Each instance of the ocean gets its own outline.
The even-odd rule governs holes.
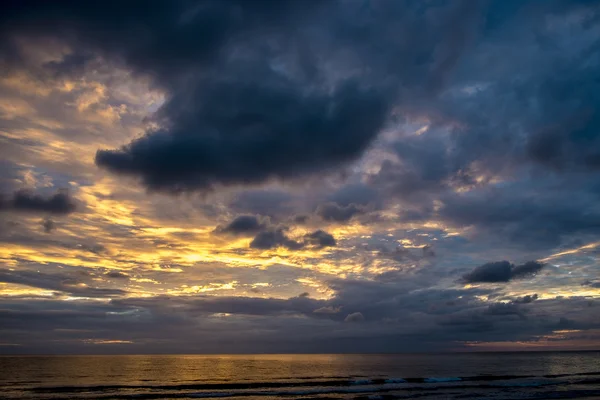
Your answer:
[[[523,352],[511,353],[400,354],[396,355],[185,355],[83,356],[0,356],[0,399],[185,399],[189,398],[270,399],[363,399],[368,400],[417,399],[600,399],[600,352]]]

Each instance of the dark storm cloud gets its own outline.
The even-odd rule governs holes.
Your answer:
[[[0,269],[0,282],[4,282],[29,286],[37,288],[62,292],[75,296],[86,297],[117,297],[126,294],[125,290],[117,289],[90,287],[79,279],[76,275],[62,274],[55,274],[24,270],[18,271],[13,271],[6,269]]]
[[[359,157],[380,131],[394,102],[421,99],[437,94],[444,86],[464,49],[471,42],[482,7],[467,1],[426,7],[419,2],[390,2],[282,1],[227,1],[121,2],[110,0],[99,5],[60,1],[54,2],[10,1],[0,22],[0,32],[9,39],[1,50],[4,61],[15,64],[24,60],[14,38],[63,40],[73,48],[73,53],[49,69],[77,69],[92,54],[113,62],[124,63],[136,72],[150,77],[167,92],[167,100],[154,117],[160,126],[119,149],[97,151],[96,164],[114,173],[138,177],[151,190],[170,192],[205,190],[217,185],[258,183],[274,178],[287,179],[339,167]]]
[[[345,222],[350,220],[354,216],[365,212],[364,208],[360,207],[355,204],[349,204],[345,206],[341,206],[336,203],[332,202],[327,202],[329,203],[322,204],[317,208],[316,213],[322,218],[326,221]]]
[[[359,156],[382,126],[387,110],[386,102],[377,90],[361,88],[355,81],[344,84],[332,93],[306,93],[305,88],[282,77],[267,77],[253,81],[211,81],[203,84],[201,91],[181,99],[173,99],[162,108],[171,118],[184,110],[195,110],[194,114],[178,116],[171,130],[150,133],[119,150],[102,150],[97,153],[96,164],[117,173],[139,176],[150,189],[174,192],[210,188],[216,184],[257,183],[273,177],[286,178],[330,168],[351,160]]]
[[[294,17],[310,11],[321,2],[309,0],[300,4],[295,1],[266,1],[210,0],[193,2],[176,0],[171,2],[134,0],[126,3],[114,0],[108,0],[101,4],[81,3],[68,0],[49,2],[33,0],[9,0],[3,7],[3,14],[0,20],[0,32],[8,39],[21,36],[30,37],[57,37],[67,41],[76,48],[120,58],[142,72],[160,75],[161,81],[175,79],[176,74],[207,63],[215,58],[226,41],[249,30],[289,23]],[[21,55],[13,43],[7,39],[2,48],[4,58],[14,62],[19,61]]]
[[[498,262],[492,262],[484,264],[476,268],[467,274],[463,276],[463,280],[468,283],[484,283],[482,282],[492,283],[507,282],[513,279],[517,279],[536,274],[538,272],[546,265],[536,261],[530,261],[524,264],[516,266],[507,261],[500,261]]]
[[[280,247],[284,247],[291,250],[297,250],[303,248],[303,243],[290,239],[287,235],[284,228],[277,228],[259,232],[250,243],[250,248],[265,250]]]
[[[351,78],[339,84],[332,90],[324,90],[314,86],[307,91],[307,82],[289,76],[290,71],[276,71],[273,66],[264,64],[265,52],[261,50],[253,59],[236,62],[227,62],[206,78],[199,78],[173,90],[169,99],[156,115],[166,121],[166,128],[154,131],[118,150],[99,150],[96,157],[96,164],[116,173],[140,177],[145,185],[153,190],[172,192],[208,189],[218,184],[257,183],[272,178],[290,178],[331,168],[355,159],[361,154],[383,125],[389,105],[389,94]],[[259,14],[266,25],[281,25],[271,20],[277,14],[249,5],[251,12],[242,8],[236,11]],[[215,19],[202,8],[197,12],[201,18]],[[273,38],[286,36],[285,30],[276,29]],[[213,41],[213,45],[221,51],[232,50],[219,47],[221,43]],[[283,13],[291,11],[280,5]],[[238,45],[249,45],[241,40]],[[246,47],[251,51],[253,44]]]
[[[22,189],[17,191],[8,199],[4,196],[0,197],[0,210],[7,209],[23,212],[40,213],[47,213],[60,215],[69,214],[76,211],[77,205],[66,190],[61,190],[50,196],[42,196],[31,191]]]
[[[253,215],[240,215],[233,219],[231,222],[224,226],[218,226],[215,230],[215,232],[221,234],[244,235],[251,235],[262,230],[266,229],[269,225],[268,219],[266,219]]]
[[[305,236],[305,242],[310,245],[313,245],[319,247],[327,247],[336,246],[336,241],[334,237],[330,234],[322,230],[318,230]]]

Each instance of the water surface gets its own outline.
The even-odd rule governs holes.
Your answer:
[[[121,356],[0,356],[0,397],[8,399],[112,399],[251,398],[263,400],[277,398],[309,398],[370,399],[528,399],[600,398],[600,352],[579,352],[537,353],[477,353],[401,355],[155,355]]]

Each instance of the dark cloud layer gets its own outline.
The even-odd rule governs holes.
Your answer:
[[[23,212],[56,214],[59,215],[70,214],[76,210],[77,206],[66,190],[59,191],[53,195],[46,197],[28,190],[17,190],[10,199],[4,199],[0,196],[0,210],[7,209]],[[45,223],[44,228],[51,231],[52,227],[48,229]]]
[[[330,168],[358,157],[383,125],[387,104],[376,91],[361,88],[355,83],[349,82],[332,93],[306,93],[302,87],[281,77],[271,82],[213,82],[202,85],[202,91],[182,104],[169,103],[166,107],[181,110],[194,110],[192,115],[179,117],[170,130],[153,132],[117,151],[98,151],[96,158],[97,164],[114,172],[139,176],[149,188],[176,192],[207,188],[217,184],[250,183],[262,182],[270,178],[287,178],[322,169]],[[171,115],[177,111],[166,111]]]
[[[536,274],[545,266],[544,264],[536,261],[530,261],[524,264],[518,265],[514,265],[507,261],[500,261],[498,262],[492,262],[484,264],[476,268],[467,274],[463,276],[463,280],[468,283],[481,283],[485,282],[492,283],[507,282],[513,279],[517,279]]]
[[[118,289],[90,287],[76,276],[65,274],[55,274],[24,270],[18,271],[13,271],[5,269],[0,269],[0,282],[10,283],[29,286],[37,288],[66,293],[74,296],[98,298],[105,297],[113,297],[125,295],[126,291]]]
[[[22,351],[34,351],[51,339],[61,338],[61,351],[78,352],[77,341],[97,333],[116,339],[129,340],[139,345],[139,349],[151,349],[177,353],[192,349],[197,352],[249,351],[266,351],[276,349],[289,352],[324,351],[332,346],[339,352],[351,352],[358,347],[369,351],[415,351],[456,342],[477,340],[504,341],[530,340],[558,329],[591,329],[598,327],[596,303],[579,298],[543,300],[531,295],[508,302],[483,301],[482,296],[494,294],[488,289],[414,289],[420,286],[413,281],[370,281],[338,280],[329,284],[336,294],[328,300],[319,300],[303,295],[284,299],[225,296],[165,296],[113,299],[109,302],[89,301],[80,303],[71,301],[14,299],[6,302],[0,312],[3,330],[0,337],[13,343],[22,343]],[[35,283],[21,276],[20,282]],[[428,335],[427,344],[421,339],[424,334]],[[377,346],[364,346],[373,341],[377,342]],[[198,334],[204,338],[198,346]],[[13,334],[21,331],[19,338]],[[169,343],[179,343],[173,348]]]
[[[4,4],[4,11],[0,23],[0,29],[7,39],[23,36],[59,37],[75,46],[80,52],[72,55],[61,64],[73,64],[73,59],[80,60],[74,64],[81,64],[94,50],[104,55],[119,58],[143,72],[159,76],[161,82],[177,79],[176,74],[185,72],[194,67],[208,63],[217,56],[225,42],[250,30],[262,27],[264,23],[272,26],[288,24],[295,16],[308,12],[321,1],[308,0],[301,5],[294,1],[268,1],[210,0],[190,2],[178,0],[166,3],[159,0],[133,0],[125,4],[115,0],[109,0],[100,4],[83,3],[67,0],[48,2],[33,0],[10,0]],[[9,39],[2,49],[4,58],[14,62],[19,61],[19,50]]]
[[[365,13],[365,4],[330,1],[205,1],[192,2],[106,2],[101,5],[66,2],[10,1],[0,23],[0,29],[9,40],[2,50],[4,62],[16,64],[24,60],[13,40],[20,37],[64,40],[76,50],[61,62],[52,64],[52,69],[83,64],[88,57],[97,56],[126,65],[136,72],[150,77],[167,92],[167,100],[154,117],[159,126],[119,149],[97,151],[96,164],[115,173],[138,177],[149,189],[168,192],[203,190],[222,184],[244,184],[261,182],[274,178],[293,178],[338,167],[359,157],[379,133],[394,102],[432,95],[439,91],[471,36],[480,8],[468,2],[442,5],[426,11],[419,2],[384,2]],[[405,39],[419,36],[419,42]]]

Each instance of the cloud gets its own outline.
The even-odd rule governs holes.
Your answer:
[[[319,1],[308,1],[301,7],[294,1],[281,1],[276,4],[260,3],[249,4],[244,1],[203,1],[198,4],[177,1],[167,4],[157,0],[145,1],[135,0],[125,5],[115,0],[108,0],[102,6],[91,4],[77,4],[61,0],[49,3],[12,2],[0,20],[0,30],[9,40],[24,35],[60,38],[77,48],[113,57],[117,56],[141,71],[157,75],[163,79],[176,79],[173,75],[192,66],[205,65],[213,61],[227,40],[261,26],[291,23],[293,19],[313,10]],[[8,39],[2,49],[5,60],[18,61],[21,54]],[[138,36],[139,28],[148,33],[145,37]],[[93,31],[83,28],[91,25],[97,27]],[[164,59],[168,54],[171,62]]]
[[[348,82],[332,93],[305,93],[304,88],[282,77],[268,76],[252,81],[210,81],[200,86],[197,93],[191,93],[193,103],[189,104],[189,95],[181,99],[175,97],[166,104],[163,113],[176,114],[184,110],[193,110],[193,114],[178,116],[170,130],[152,132],[118,150],[99,150],[96,156],[97,165],[119,174],[139,176],[145,185],[153,190],[173,192],[209,189],[219,184],[259,183],[270,178],[288,178],[333,167],[357,158],[383,126],[387,110],[386,100],[374,89],[361,88],[358,83]]]
[[[341,307],[327,306],[323,307],[321,307],[319,308],[314,310],[313,313],[320,314],[336,314],[340,312],[341,311]]]
[[[597,92],[598,84],[594,79],[596,73],[591,65],[580,65],[589,60],[589,55],[584,52],[570,62],[564,62],[558,67],[563,69],[563,74],[554,76],[546,80],[544,86],[538,89],[538,97],[541,101],[540,105],[548,118],[547,124],[534,131],[529,138],[526,148],[527,154],[533,161],[556,170],[582,170],[597,171],[600,166],[600,153],[597,149],[600,144],[600,115],[596,109],[592,107],[580,106],[596,104],[600,101],[600,97]],[[559,93],[563,99],[570,99],[566,103],[555,98]]]
[[[297,250],[303,248],[303,243],[298,242],[291,239],[286,235],[284,227],[260,232],[258,233],[250,243],[250,247],[256,249],[265,250],[280,247],[284,247],[291,250]]]
[[[0,282],[4,282],[29,286],[37,288],[62,292],[75,296],[96,298],[111,297],[119,297],[125,295],[126,291],[118,289],[91,287],[81,281],[78,277],[66,274],[59,274],[45,273],[25,270],[13,271],[6,269],[0,269]]]
[[[432,245],[426,245],[422,247],[422,256],[425,257],[435,257],[435,252]]]
[[[345,222],[350,220],[354,216],[361,213],[365,212],[364,208],[360,207],[355,204],[349,204],[345,206],[341,206],[336,203],[332,202],[327,202],[329,203],[322,204],[317,208],[316,213],[322,218],[326,221]]]
[[[392,250],[385,247],[379,249],[377,254],[382,258],[388,259],[399,262],[409,260],[414,260],[415,256],[407,249],[402,246],[397,246]]]
[[[523,278],[529,275],[533,275],[540,271],[545,265],[545,264],[535,261],[530,261],[524,264],[516,266],[507,261],[500,261],[487,263],[475,268],[475,269],[463,276],[463,280],[467,283],[493,283],[508,282],[513,279]]]
[[[50,233],[56,228],[56,224],[55,223],[52,219],[48,218],[47,218],[42,221],[42,225],[46,233]]]
[[[501,315],[499,316],[513,315],[522,316],[523,314],[520,308],[517,303],[493,303],[488,306],[483,313],[489,315]]]
[[[5,209],[15,210],[19,212],[36,213],[46,213],[60,215],[65,215],[75,212],[77,208],[76,204],[69,194],[67,190],[61,190],[49,197],[45,197],[39,194],[36,194],[29,190],[22,189],[15,192],[10,200],[4,200],[0,202],[0,210]]]
[[[330,234],[322,230],[318,230],[305,235],[304,236],[302,241],[296,241],[289,238],[285,232],[288,228],[278,228],[274,229],[270,229],[257,234],[250,244],[250,248],[263,249],[270,249],[280,247],[284,247],[290,250],[298,250],[303,248],[306,246],[312,246],[317,248],[332,247],[337,245],[335,238]]]
[[[519,304],[528,304],[538,299],[538,294],[534,294],[532,295],[526,295],[522,297],[517,298],[512,302]]]
[[[249,213],[263,215],[267,215],[273,217],[288,214],[294,211],[291,203],[294,197],[285,191],[277,190],[245,190],[238,194],[230,204],[230,208],[242,213]]]
[[[295,315],[311,315],[313,310],[324,303],[323,301],[312,299],[306,296],[299,296],[286,299],[260,298],[255,297],[207,296],[199,296],[195,297],[183,297],[178,299],[170,300],[165,297],[159,297],[146,299],[140,298],[123,299],[113,300],[114,305],[150,308],[160,308],[160,301],[166,301],[167,309],[173,304],[180,304],[181,307],[192,314],[205,313],[226,313],[244,315],[251,315],[266,316],[282,314]]]
[[[572,235],[597,233],[600,214],[592,205],[596,195],[593,183],[580,176],[563,181],[551,176],[534,181],[524,180],[505,184],[501,189],[494,187],[487,187],[461,194],[450,194],[442,198],[443,204],[439,211],[439,217],[451,225],[473,227],[479,232],[500,237],[510,242],[530,247],[544,247],[557,246],[566,237]],[[578,190],[578,196],[574,197],[565,191],[556,191],[551,188],[559,182],[566,187]]]
[[[508,282],[511,278],[513,265],[507,261],[501,261],[499,262],[495,262],[487,263],[476,268],[469,273],[463,276],[464,280],[469,283],[480,282]]]
[[[331,202],[335,203],[339,206],[346,207],[350,205],[356,205],[365,207],[371,205],[379,206],[382,200],[378,191],[377,188],[361,183],[352,183],[343,186],[333,193],[330,197]]]
[[[303,224],[308,223],[306,222],[310,219],[309,218],[307,215],[297,215],[292,218],[292,219],[294,223],[302,225]]]
[[[356,312],[347,315],[344,320],[344,322],[361,322],[365,319],[362,313],[360,312]]]
[[[444,289],[410,290],[405,282],[340,282],[336,296],[329,300],[318,300],[308,297],[294,297],[285,299],[224,296],[163,296],[113,299],[109,302],[91,300],[83,302],[72,301],[17,299],[4,302],[0,317],[3,322],[0,332],[3,341],[22,344],[23,351],[32,352],[49,345],[68,353],[86,352],[76,344],[79,338],[108,337],[140,343],[138,349],[180,353],[191,350],[224,352],[233,343],[237,352],[246,349],[276,349],[283,352],[325,351],[332,348],[339,352],[424,349],[433,346],[440,349],[455,348],[465,341],[538,341],[540,337],[562,327],[573,329],[593,329],[598,326],[597,305],[588,299],[570,298],[537,300],[535,305],[495,303],[483,300],[487,292],[481,289],[458,290]],[[352,313],[331,312],[340,309],[353,309]],[[361,322],[369,315],[368,330]],[[198,345],[198,332],[202,333],[203,341]],[[425,334],[430,338],[425,345],[422,340]],[[18,338],[13,332],[19,330]]]
[[[62,60],[43,64],[54,74],[57,68],[77,71],[84,64],[98,58],[122,65],[147,78],[166,93],[166,101],[151,119],[157,123],[142,136],[119,148],[97,150],[95,161],[98,166],[117,174],[137,177],[149,190],[171,193],[208,190],[219,186],[260,183],[273,179],[292,179],[340,168],[360,157],[383,128],[393,103],[434,96],[442,88],[474,34],[480,8],[464,3],[435,7],[428,14],[417,4],[382,3],[365,14],[361,3],[343,4],[333,1],[310,1],[250,2],[238,0],[220,1],[207,0],[196,5],[178,1],[168,3],[135,1],[126,5],[110,0],[101,5],[76,5],[66,1],[23,5],[14,3],[0,20],[0,31],[7,40],[0,53],[5,64],[20,67],[31,66],[17,44],[20,37],[36,40],[56,40],[74,50]],[[401,38],[421,36],[419,44]]]
[[[600,281],[598,281],[586,280],[583,284],[582,282],[582,286],[588,286],[594,288],[600,288]]]
[[[540,341],[559,327],[587,330],[598,326],[597,280],[578,285],[597,274],[592,243],[600,232],[598,204],[598,9],[592,2],[572,1],[517,2],[323,1],[247,1],[243,0],[92,2],[10,0],[0,18],[0,68],[7,73],[0,83],[0,153],[16,165],[0,164],[1,209],[0,241],[7,245],[2,257],[13,270],[0,271],[5,282],[42,289],[43,295],[3,295],[1,306],[0,343],[20,343],[27,352],[86,351],[81,343],[92,338],[132,341],[137,352],[204,352],[409,351],[454,349],[466,341]],[[31,186],[28,211],[58,215],[48,209],[52,193],[41,187],[73,183],[92,207],[51,235],[42,235],[39,216],[13,216],[13,189]],[[128,109],[100,128],[81,114],[78,125],[65,115],[95,90],[106,91],[106,98],[85,112],[106,106]],[[542,263],[484,263],[486,259],[543,259],[550,255],[570,267],[568,273],[539,274],[533,295],[528,284],[463,285],[468,282],[506,283],[542,271]],[[106,171],[133,178],[149,190],[170,193],[216,191],[202,196],[147,196],[128,180],[102,177]],[[272,257],[230,246],[231,236],[248,238],[253,249],[289,249]],[[318,228],[318,220],[340,224],[358,221],[359,225],[329,233]],[[69,273],[74,264],[89,266],[90,276]],[[203,232],[217,225],[218,240],[208,240]],[[481,265],[456,282],[465,265]],[[547,299],[553,293],[573,293],[573,297]],[[62,156],[64,147],[73,148],[74,157]],[[123,289],[131,284],[140,299]],[[104,268],[126,268],[129,274]],[[336,245],[331,251],[312,251]],[[260,298],[244,297],[260,291]]]
[[[253,215],[241,215],[234,218],[231,222],[224,226],[218,226],[215,230],[215,232],[221,234],[244,235],[251,235],[265,229],[270,225],[268,219],[263,218]]]
[[[250,248],[265,250],[282,247],[292,250],[300,250],[306,246],[310,246],[318,248],[328,247],[336,245],[335,237],[321,229],[305,235],[298,241],[291,239],[286,232],[290,230],[288,226],[278,226],[271,224],[268,216],[267,218],[251,215],[242,215],[235,218],[228,224],[224,226],[218,226],[214,232],[220,234],[227,234],[243,236],[254,235],[253,239],[250,243]]]
[[[334,237],[330,234],[322,230],[318,230],[305,235],[305,243],[315,246],[320,247],[329,247],[336,246],[336,241]]]
[[[529,261],[524,264],[513,267],[512,272],[512,279],[524,277],[538,273],[541,269],[545,267],[545,264],[535,261]]]
[[[293,23],[284,29],[280,23],[269,38],[277,44],[271,48],[270,64],[265,65],[265,50],[253,55],[253,43],[244,43],[241,36],[229,37],[233,46],[246,46],[247,50],[241,66],[224,56],[208,79],[186,80],[186,86],[171,89],[170,97],[157,115],[166,120],[167,128],[149,132],[143,137],[119,149],[97,151],[96,164],[115,173],[139,177],[149,189],[170,192],[204,190],[220,185],[260,183],[272,179],[291,179],[341,167],[359,157],[383,128],[393,102],[428,96],[440,89],[471,34],[476,7],[452,6],[441,9],[433,16],[439,23],[428,25],[418,24],[423,17],[421,9],[412,5],[383,4],[371,11],[378,15],[375,23],[355,4],[347,6],[332,2],[322,2],[326,5],[307,23],[311,30],[294,29]],[[420,26],[421,43],[399,42],[397,37],[410,37],[415,26]],[[299,46],[277,45],[280,36],[293,38]],[[297,13],[293,19],[303,24],[308,13]],[[231,51],[224,41],[214,45],[224,52]],[[400,29],[398,17],[407,23]],[[327,57],[328,65],[319,61]],[[432,30],[425,34],[423,26]],[[444,41],[446,31],[452,33]],[[402,85],[401,95],[395,92]]]
[[[114,279],[129,279],[129,275],[123,272],[119,271],[110,271],[106,273],[105,272],[104,276]]]

